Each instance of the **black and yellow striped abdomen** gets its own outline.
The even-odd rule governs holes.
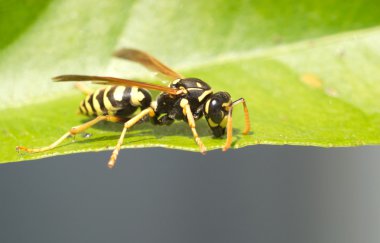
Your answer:
[[[139,106],[142,109],[149,107],[152,99],[150,93],[145,89],[135,87],[115,86],[109,86],[109,87],[96,90],[96,91],[91,94],[87,95],[85,99],[80,103],[79,109],[80,113],[89,116],[109,115],[113,115],[125,117],[128,117],[134,113]]]

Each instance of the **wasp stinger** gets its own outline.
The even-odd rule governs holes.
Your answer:
[[[57,82],[72,81],[79,81],[76,85],[88,96],[80,103],[79,110],[84,115],[95,117],[94,119],[78,126],[73,127],[60,138],[49,146],[38,148],[28,148],[20,145],[15,149],[30,152],[43,152],[54,148],[66,138],[81,132],[101,121],[124,122],[124,128],[109,160],[108,167],[113,169],[127,130],[141,120],[147,117],[156,125],[170,125],[176,120],[182,120],[187,122],[200,149],[200,153],[205,153],[206,149],[196,130],[195,120],[199,119],[204,115],[215,137],[220,137],[227,132],[226,144],[222,147],[224,151],[230,147],[232,140],[232,115],[233,107],[237,104],[242,103],[245,115],[245,128],[242,134],[247,134],[250,129],[249,115],[245,100],[241,98],[233,102],[228,92],[213,92],[210,86],[205,82],[197,78],[185,78],[162,63],[147,53],[137,50],[124,48],[114,53],[114,56],[136,62],[151,70],[169,77],[172,81],[168,87],[126,79],[100,76],[70,75],[61,75],[52,79]],[[90,92],[83,87],[81,81],[91,81],[98,84],[110,85],[108,87],[99,89],[94,92]],[[148,89],[162,91],[154,102]],[[139,107],[141,112],[132,117],[132,115]]]

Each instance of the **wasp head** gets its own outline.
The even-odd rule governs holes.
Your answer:
[[[228,111],[232,103],[231,96],[226,92],[218,92],[211,95],[207,101],[204,107],[204,111],[205,117],[215,137],[221,137],[225,133],[228,115]]]

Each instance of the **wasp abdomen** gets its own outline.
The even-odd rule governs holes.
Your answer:
[[[134,87],[116,86],[109,86],[109,87],[97,90],[93,93],[87,96],[80,104],[79,109],[80,113],[90,116],[108,115],[112,115],[121,116],[127,117],[131,115],[136,111],[138,107],[144,108],[149,107],[152,99],[150,93],[146,89]]]

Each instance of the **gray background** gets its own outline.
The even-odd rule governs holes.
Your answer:
[[[196,153],[162,149],[131,149],[122,151],[116,169],[108,170],[105,164],[111,152],[79,154],[18,163],[0,165],[0,242],[213,242],[321,242],[325,243],[380,242],[380,147],[370,147],[323,149],[324,148],[280,146],[254,146],[226,152],[212,151],[205,156]]]

